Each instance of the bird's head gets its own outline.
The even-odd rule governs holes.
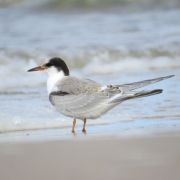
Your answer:
[[[64,76],[69,76],[69,70],[66,64],[61,58],[55,57],[53,58],[52,58],[46,63],[42,65],[28,70],[28,72],[37,71],[47,71],[49,74],[63,72],[64,74]]]

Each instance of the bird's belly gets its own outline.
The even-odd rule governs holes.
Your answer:
[[[103,96],[96,96],[93,94],[82,94],[80,95],[70,95],[58,97],[51,97],[51,102],[55,107],[57,111],[67,116],[73,117],[75,118],[82,119],[86,118],[89,119],[93,119],[97,118],[102,115],[116,105],[112,104],[109,104],[107,98]]]
[[[56,106],[56,110],[66,116],[72,117],[80,119],[85,119],[83,118],[91,119],[95,119],[106,113],[108,111],[114,107],[114,106],[107,104],[103,104],[105,105],[99,105],[89,108],[79,108],[73,109],[66,107],[68,108],[59,107],[57,108]]]

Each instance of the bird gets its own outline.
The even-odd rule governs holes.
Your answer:
[[[146,90],[142,90],[136,91],[140,88],[172,77],[175,75],[170,75],[162,77],[135,82],[126,84],[114,85],[103,85],[93,80],[89,79],[83,79],[75,77],[70,75],[70,71],[67,65],[64,60],[58,57],[53,57],[46,63],[42,65],[28,70],[28,72],[39,71],[47,71],[48,75],[47,84],[47,89],[50,103],[54,106],[57,111],[64,115],[73,118],[72,129],[72,133],[75,133],[76,120],[79,119],[83,121],[83,125],[82,132],[86,134],[86,125],[87,119],[94,119],[98,118],[103,115],[116,106],[120,104],[125,101],[138,98],[145,97],[162,93],[164,91],[161,89]]]

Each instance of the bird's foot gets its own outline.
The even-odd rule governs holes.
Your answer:
[[[83,128],[82,131],[85,135],[87,133],[86,130],[86,129]]]
[[[77,135],[76,134],[75,130],[73,130],[71,131],[73,135]]]

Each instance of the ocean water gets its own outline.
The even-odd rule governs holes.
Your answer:
[[[122,127],[131,126],[136,128],[154,124],[162,124],[161,128],[166,127],[167,123],[173,126],[178,125],[180,121],[180,105],[179,101],[180,87],[179,83],[180,79],[180,25],[179,20],[180,16],[180,12],[178,8],[164,9],[162,8],[137,11],[132,12],[119,9],[106,11],[106,9],[93,11],[69,10],[65,11],[57,10],[53,11],[49,9],[43,11],[39,5],[36,9],[34,3],[17,4],[0,9],[0,75],[1,79],[0,84],[0,132],[7,132],[50,128],[69,129],[71,125],[72,120],[56,112],[50,104],[48,100],[46,89],[46,73],[26,73],[28,69],[45,62],[51,57],[58,56],[63,58],[67,63],[71,70],[71,74],[79,77],[90,78],[102,83],[103,84],[117,84],[128,83],[140,80],[173,74],[177,75],[173,78],[148,87],[148,89],[159,88],[164,88],[163,94],[123,103],[111,111],[106,115],[94,121],[89,121],[88,124],[95,129],[94,132],[100,129],[106,129],[112,132],[117,132],[122,129],[115,128],[114,123],[118,127]],[[78,126],[82,126],[81,121]]]

